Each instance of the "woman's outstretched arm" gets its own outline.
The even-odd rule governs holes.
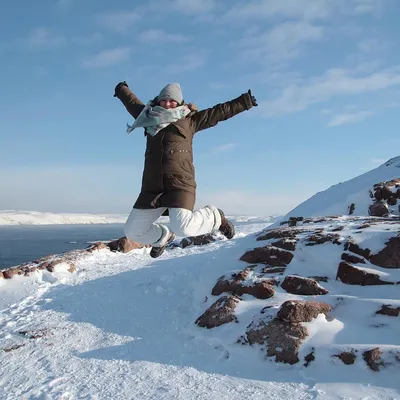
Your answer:
[[[124,105],[129,113],[136,119],[144,108],[144,104],[129,88],[125,81],[117,84],[115,90],[114,97],[117,97]]]
[[[194,132],[196,132],[215,126],[218,122],[226,120],[257,105],[256,99],[252,95],[250,89],[248,92],[243,94],[237,98],[224,103],[218,104],[213,107],[197,112],[190,118],[193,125]]]

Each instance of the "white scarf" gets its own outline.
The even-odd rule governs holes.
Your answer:
[[[187,116],[191,111],[188,106],[185,105],[174,108],[166,109],[160,106],[152,106],[149,102],[141,112],[132,125],[127,124],[127,133],[129,134],[135,129],[139,127],[145,128],[146,133],[154,136],[161,130],[170,124],[170,123],[175,122]]]

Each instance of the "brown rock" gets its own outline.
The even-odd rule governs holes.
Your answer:
[[[383,203],[379,202],[381,203],[376,203],[369,206],[369,215],[374,216],[380,217],[384,217],[389,215],[389,211],[388,207],[386,203]]]
[[[24,271],[17,267],[13,268],[11,268],[3,271],[3,275],[5,279],[10,279],[15,275],[24,275]]]
[[[342,231],[344,228],[344,226],[339,226],[337,227],[332,229],[332,232]]]
[[[400,189],[397,189],[396,193],[395,194],[396,198],[399,199],[400,199]]]
[[[354,364],[356,357],[356,356],[354,353],[350,352],[342,352],[342,353],[332,356],[339,358],[343,363],[347,365],[351,365]]]
[[[302,232],[304,232],[303,231],[299,229],[277,228],[278,229],[273,229],[269,231],[266,233],[261,234],[257,239],[257,241],[285,238],[289,239],[292,238],[296,238],[296,235]]]
[[[277,317],[283,320],[283,321],[293,323],[310,322],[320,314],[327,314],[331,309],[330,305],[322,302],[310,301],[290,300],[283,303],[278,312]]]
[[[243,281],[247,279],[253,270],[253,268],[252,267],[248,267],[236,274],[232,274],[232,278],[236,280]]]
[[[266,344],[267,350],[267,356],[271,357],[275,356],[275,361],[285,363],[294,364],[299,361],[298,354],[301,344],[308,334],[307,329],[300,324],[293,324],[285,322],[277,318],[268,323],[262,322],[256,327],[250,326],[246,333],[249,344]]]
[[[400,268],[400,237],[396,236],[391,238],[387,243],[385,243],[386,247],[378,253],[370,256],[369,260],[374,264],[381,267],[386,268]]]
[[[231,282],[223,276],[217,282],[213,288],[211,292],[213,296],[218,296],[223,293],[226,292],[226,293],[230,291]]]
[[[363,357],[370,369],[377,372],[379,371],[381,366],[385,366],[381,358],[381,351],[379,348],[375,348],[370,350],[363,353]]]
[[[307,367],[309,366],[311,362],[315,360],[315,353],[314,355],[315,349],[313,348],[311,352],[307,355],[306,355],[304,359],[305,361],[304,366]]]
[[[364,259],[359,257],[352,254],[347,253],[343,253],[341,257],[341,259],[350,263],[355,263],[353,264],[361,263],[365,264],[365,260]]]
[[[309,236],[305,239],[306,245],[306,246],[310,246],[322,244],[327,242],[331,242],[335,244],[340,245],[341,244],[340,240],[340,236],[336,234],[323,234],[319,233],[321,234],[313,234]]]
[[[109,248],[109,245],[114,242],[110,242],[110,244],[108,245],[102,242],[98,242],[89,246],[86,250],[86,251],[91,253],[92,252],[100,250]],[[118,241],[114,241],[116,242]]]
[[[274,242],[271,245],[285,250],[295,251],[296,247],[296,240],[282,239],[279,240]]]
[[[317,281],[307,278],[296,276],[287,276],[282,283],[281,287],[289,293],[303,295],[323,295],[329,293],[328,290],[320,286]]]
[[[398,317],[400,314],[400,307],[395,307],[391,305],[385,304],[386,305],[382,305],[381,309],[376,312],[376,314],[386,315],[389,316]]]
[[[237,305],[241,300],[234,296],[224,296],[219,299],[196,320],[196,324],[201,327],[205,327],[209,329],[234,321],[237,322],[237,318],[234,314],[235,309]]]
[[[260,299],[266,299],[271,297],[276,293],[272,286],[274,282],[271,280],[265,280],[257,282],[251,284],[245,284],[239,280],[233,280],[229,281],[222,277],[218,281],[212,290],[212,295],[219,295],[223,293],[231,293],[237,296],[241,296],[244,294],[248,294]]]
[[[375,198],[378,202],[382,200],[383,199],[382,194],[382,193],[381,189],[377,189],[374,193],[374,196]]]
[[[293,254],[291,253],[269,245],[265,245],[267,246],[256,248],[247,252],[239,259],[243,261],[250,263],[260,263],[267,264],[271,266],[286,266],[290,263],[293,258]]]
[[[397,200],[395,196],[391,195],[388,199],[387,201],[388,205],[393,206],[395,206],[397,204]]]
[[[288,226],[293,227],[297,225],[297,222],[300,222],[304,220],[304,217],[289,217]]]
[[[76,269],[75,265],[71,262],[67,260],[61,258],[53,261],[44,263],[45,264],[45,268],[50,272],[54,272],[57,265],[61,264],[65,264],[64,263],[68,265],[68,267],[67,271],[72,273],[76,271]],[[40,266],[37,268],[42,269],[44,269]]]
[[[211,243],[215,241],[215,238],[210,234],[204,234],[206,235],[202,235],[193,237],[188,237],[181,240],[180,246],[183,248],[187,247],[191,245],[196,246],[200,246],[205,245]]]
[[[106,245],[111,251],[115,251],[124,253],[128,253],[133,250],[140,249],[144,247],[151,247],[148,245],[144,245],[140,243],[132,241],[126,237],[123,237],[119,239],[111,242]],[[104,247],[99,247],[102,248]]]
[[[390,189],[390,185],[385,185],[381,190],[382,194],[382,198],[385,200],[389,199],[389,198],[392,194],[391,190]]]
[[[351,252],[363,257],[368,260],[371,253],[371,250],[367,248],[365,249],[360,248],[358,244],[352,240],[350,240],[344,245],[344,249]]]
[[[346,284],[366,286],[367,285],[392,285],[393,282],[382,281],[378,274],[369,273],[356,267],[345,261],[341,261],[339,265],[336,279]]]

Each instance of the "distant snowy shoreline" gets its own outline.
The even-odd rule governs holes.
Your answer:
[[[52,213],[46,212],[24,211],[5,210],[0,212],[0,226],[29,225],[67,225],[90,224],[106,224],[125,223],[128,216],[127,214],[100,214],[78,213]],[[237,222],[250,222],[255,223],[259,221],[266,221],[275,222],[281,219],[283,216],[274,215],[266,217],[246,216],[236,216]]]
[[[125,223],[127,215],[123,214],[100,214],[78,213],[60,213],[60,214],[44,212],[24,211],[19,211],[7,210],[5,211],[0,211],[0,226],[25,225],[66,225],[89,224],[102,224]]]

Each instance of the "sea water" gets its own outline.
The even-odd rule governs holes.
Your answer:
[[[53,225],[25,226],[0,226],[0,270],[30,261],[52,254],[58,254],[75,249],[83,249],[87,247],[92,243],[98,241],[109,241],[117,239],[124,236],[123,228],[124,224],[92,224],[88,225]]]

